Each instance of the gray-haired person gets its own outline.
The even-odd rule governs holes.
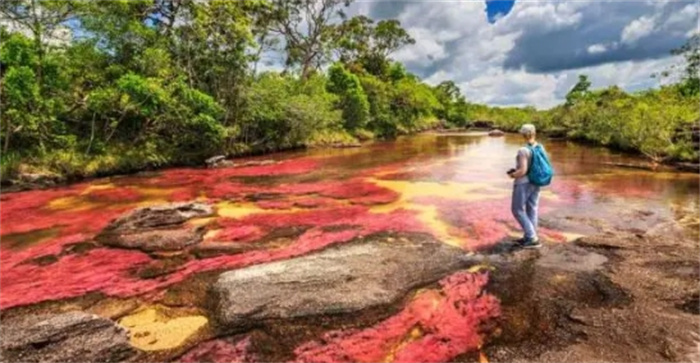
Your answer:
[[[514,184],[512,198],[511,210],[514,216],[524,231],[524,236],[516,242],[524,248],[537,248],[542,247],[537,235],[538,219],[538,207],[540,187],[531,183],[528,177],[528,170],[530,166],[532,155],[532,148],[538,145],[536,138],[536,130],[534,125],[530,124],[525,124],[520,128],[520,133],[528,144],[518,150],[516,158],[516,168],[509,171],[508,175],[514,179]]]

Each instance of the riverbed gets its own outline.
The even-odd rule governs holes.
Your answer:
[[[501,305],[497,287],[489,292],[488,275],[495,276],[500,272],[477,264],[421,286],[413,286],[390,303],[337,317],[329,312],[315,317],[329,321],[311,328],[308,322],[276,318],[240,328],[224,327],[211,311],[211,286],[222,272],[292,260],[359,243],[400,243],[426,237],[468,256],[514,254],[511,241],[521,235],[510,213],[511,180],[506,175],[523,140],[516,136],[490,137],[482,133],[458,134],[426,134],[347,149],[298,151],[234,160],[235,165],[218,169],[180,168],[94,180],[58,188],[2,194],[1,207],[0,308],[4,317],[19,319],[29,315],[85,311],[112,321],[127,332],[134,359],[162,359],[247,361],[277,359],[304,361],[431,361],[484,359],[485,349],[509,309]],[[632,164],[641,161],[633,156],[565,141],[543,141],[556,172],[552,185],[542,190],[539,234],[547,249],[567,248],[583,238],[608,234],[639,236],[670,222],[689,239],[697,241],[700,222],[698,174],[621,168],[612,164]],[[107,245],[98,237],[113,220],[134,210],[176,202],[209,205],[213,213],[184,222],[202,236],[193,246],[164,250]],[[457,302],[472,309],[455,311],[440,306]],[[568,263],[549,256],[549,266]],[[460,330],[449,324],[456,319],[462,323]],[[465,324],[475,328],[462,337]]]

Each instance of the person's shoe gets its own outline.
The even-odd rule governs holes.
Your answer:
[[[521,245],[527,241],[527,238],[523,237],[521,238],[520,238],[514,241],[516,244]]]
[[[542,245],[539,239],[525,239],[525,241],[521,243],[520,244],[521,247],[525,249],[536,249],[542,247]]]

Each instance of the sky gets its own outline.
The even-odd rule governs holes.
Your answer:
[[[356,0],[347,10],[348,15],[367,15],[377,20],[396,17],[416,40],[416,44],[402,48],[391,56],[401,62],[431,85],[452,79],[469,101],[500,106],[517,106],[532,105],[540,109],[551,107],[562,102],[566,94],[576,82],[579,74],[588,74],[594,89],[615,84],[631,92],[659,86],[659,80],[650,76],[680,62],[679,58],[670,56],[670,50],[680,47],[698,29],[700,2],[696,0],[486,0]]]

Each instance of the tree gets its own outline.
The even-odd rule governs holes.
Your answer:
[[[49,0],[6,0],[0,3],[0,15],[15,29],[29,34],[33,39],[37,57],[39,58],[35,71],[40,87],[42,87],[43,69],[42,71],[43,59],[46,52],[46,47],[50,41],[69,42],[65,35],[68,31],[65,25],[68,20],[75,16],[76,6],[73,1]]]
[[[364,69],[375,76],[387,76],[389,65],[389,55],[406,45],[416,43],[402,27],[399,21],[393,19],[380,21],[375,25],[373,20],[365,16],[356,16],[342,23],[335,29],[338,39],[336,50],[340,61],[346,64],[361,64]]]
[[[566,96],[566,105],[571,106],[583,98],[589,93],[589,89],[592,83],[588,79],[588,75],[579,75],[579,80],[569,92]]]
[[[347,130],[353,131],[364,127],[369,120],[369,115],[370,105],[367,96],[364,91],[358,77],[345,69],[340,63],[335,63],[329,70],[329,82],[327,86],[328,91],[340,96],[338,105],[343,113],[344,125]]]
[[[302,79],[307,79],[312,71],[321,67],[329,58],[332,46],[337,42],[334,21],[345,19],[345,14],[340,10],[340,6],[348,7],[352,0],[272,0],[272,10],[270,14],[269,31],[283,39],[287,56],[286,63],[287,67],[300,66]]]
[[[681,92],[686,95],[690,96],[700,94],[700,34],[694,34],[683,46],[672,51],[672,55],[679,55],[684,57],[685,61],[685,67],[681,78],[682,82],[681,87]]]

